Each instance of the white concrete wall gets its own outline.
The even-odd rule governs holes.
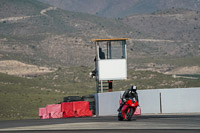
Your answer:
[[[177,88],[173,89],[163,89],[143,90],[138,90],[139,102],[141,108],[142,114],[153,113],[200,113],[200,88]],[[119,100],[122,95],[123,95],[123,90],[118,92],[99,93],[97,97],[98,97],[98,104],[97,115],[101,116],[116,115],[118,114],[117,110],[119,106]]]
[[[141,108],[141,113],[160,113],[160,94],[159,90],[155,90],[157,89],[153,90],[138,90],[139,104]]]
[[[193,113],[200,112],[200,88],[182,88],[178,89],[168,89],[160,90],[162,99],[162,113]]]
[[[117,111],[118,107],[119,109],[119,105],[120,93],[122,92],[109,92],[107,93],[99,93],[98,96],[99,105],[98,108],[99,108],[98,115],[100,116],[104,116],[117,115],[118,112]]]

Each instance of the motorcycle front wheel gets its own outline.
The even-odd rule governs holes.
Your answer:
[[[125,112],[126,117],[128,121],[130,121],[132,117],[135,110],[133,109],[135,108],[127,108],[127,110]]]

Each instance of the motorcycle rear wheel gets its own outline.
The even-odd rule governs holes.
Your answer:
[[[118,119],[119,121],[123,121],[124,118],[123,117],[121,112],[119,112],[118,115]]]

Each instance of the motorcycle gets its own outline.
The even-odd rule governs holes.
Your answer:
[[[139,104],[135,99],[135,98],[131,99],[128,99],[121,109],[118,114],[118,119],[119,121],[126,120],[130,121],[133,115],[136,110],[136,109],[139,105]],[[121,99],[120,102],[121,104]]]

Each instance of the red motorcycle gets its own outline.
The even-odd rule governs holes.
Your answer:
[[[136,102],[135,98],[131,99],[128,99],[125,104],[124,104],[122,108],[119,112],[118,115],[118,119],[119,121],[126,120],[130,121],[133,115],[136,110],[136,109],[139,105],[137,101]]]

